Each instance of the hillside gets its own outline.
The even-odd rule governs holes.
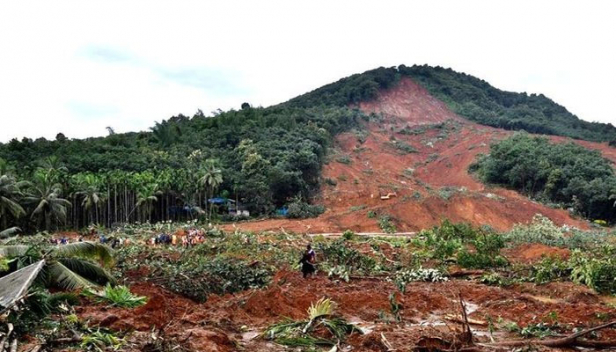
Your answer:
[[[469,174],[468,167],[476,161],[478,155],[488,153],[491,142],[506,138],[511,132],[471,122],[457,115],[420,85],[405,77],[392,87],[381,91],[370,101],[358,103],[359,108],[367,114],[375,113],[382,116],[382,120],[366,123],[365,128],[339,134],[336,139],[335,152],[324,167],[323,177],[333,181],[322,186],[318,201],[328,210],[318,219],[296,220],[273,220],[241,224],[241,228],[255,230],[280,230],[307,232],[341,232],[347,229],[365,232],[380,232],[379,219],[387,216],[399,231],[413,231],[437,225],[444,219],[460,222],[469,222],[478,226],[487,224],[501,231],[507,230],[517,223],[530,221],[535,214],[542,213],[559,225],[568,225],[586,228],[586,222],[569,216],[568,211],[550,208],[510,190],[485,185]],[[585,141],[575,141],[586,148],[600,150],[606,158],[616,162],[615,149],[602,144]],[[382,201],[379,196],[395,192],[397,196]],[[561,137],[552,137],[553,142],[566,141]]]

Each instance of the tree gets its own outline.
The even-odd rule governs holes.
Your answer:
[[[142,214],[150,220],[151,220],[151,215],[153,208],[154,203],[158,201],[158,197],[161,193],[158,188],[158,184],[154,183],[150,183],[142,186],[140,190],[137,193],[137,197],[136,208],[142,209]]]
[[[24,199],[35,206],[30,218],[38,218],[44,222],[44,228],[49,231],[53,223],[60,224],[65,222],[67,216],[66,209],[72,205],[68,200],[61,198],[61,186],[57,183],[53,183],[53,173],[42,170],[39,170],[34,174],[33,181],[30,185],[29,192]]]
[[[72,290],[110,283],[115,284],[114,278],[105,268],[111,266],[113,261],[110,247],[94,242],[77,242],[55,247],[44,251],[37,248],[23,245],[0,246],[0,255],[9,259],[10,272],[18,270],[26,266],[45,259],[45,265],[39,279],[48,287],[54,287],[66,290]]]
[[[222,184],[223,180],[222,171],[219,166],[218,161],[213,159],[208,159],[203,166],[201,172],[201,176],[198,183],[206,189],[206,206],[208,206],[209,199],[213,197],[215,190]],[[213,206],[209,205],[209,217],[211,220],[212,210]]]
[[[152,133],[154,138],[161,147],[167,147],[175,143],[178,138],[181,135],[181,131],[178,125],[175,124],[168,121],[164,121],[161,123],[156,122],[155,126],[151,128]]]
[[[76,193],[82,197],[82,201],[81,205],[86,211],[90,213],[90,222],[95,221],[98,225],[99,219],[98,212],[99,206],[102,202],[102,197],[100,193],[99,182],[95,176],[91,174],[86,174],[82,178],[78,180],[78,186],[82,189]]]
[[[61,142],[63,142],[67,140],[67,137],[62,133],[58,133],[56,136],[56,141]]]
[[[12,177],[8,175],[0,175],[0,219],[2,222],[2,229],[6,228],[7,224],[7,218],[9,214],[16,218],[18,218],[26,214],[19,202],[23,196],[20,188],[24,184],[18,182]]]

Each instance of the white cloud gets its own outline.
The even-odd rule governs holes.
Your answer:
[[[611,18],[616,6],[609,1],[352,1],[98,1],[26,1],[0,2],[0,141],[23,136],[52,138],[60,131],[72,138],[106,134],[105,127],[110,125],[118,132],[147,129],[157,121],[179,113],[192,114],[199,108],[206,112],[219,108],[238,108],[243,101],[264,106],[280,102],[350,74],[381,66],[428,64],[446,66],[478,76],[503,89],[543,93],[562,104],[583,119],[616,123],[610,102],[616,75],[615,21]]]

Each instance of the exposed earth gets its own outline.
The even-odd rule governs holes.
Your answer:
[[[555,320],[565,329],[583,326],[595,326],[616,315],[613,298],[598,295],[586,287],[566,282],[553,282],[545,285],[517,284],[507,287],[488,286],[468,279],[477,274],[471,272],[446,282],[416,282],[408,285],[405,293],[399,293],[393,283],[381,278],[355,278],[348,282],[329,279],[324,272],[311,279],[303,279],[298,272],[283,269],[276,274],[268,288],[251,290],[232,295],[210,296],[206,303],[200,304],[166,290],[144,279],[149,269],[144,265],[126,278],[133,292],[150,298],[146,305],[135,309],[109,308],[92,303],[77,308],[77,315],[91,325],[131,332],[124,350],[156,350],[154,336],[163,341],[171,341],[176,350],[199,351],[287,351],[291,349],[263,339],[261,335],[268,326],[285,318],[301,319],[310,305],[323,296],[337,302],[337,313],[362,329],[364,334],[352,334],[345,343],[348,351],[388,351],[387,343],[396,351],[411,351],[426,340],[440,337],[447,341],[460,330],[461,308],[458,299],[462,298],[476,342],[490,342],[490,324],[498,325],[515,324],[522,326]],[[525,245],[507,250],[506,255],[513,263],[534,263],[541,259],[538,253],[560,256],[569,254],[565,251],[544,246]],[[390,295],[393,291],[400,308],[402,323],[396,323],[390,315]],[[495,339],[511,339],[513,335],[500,328],[492,334]],[[600,332],[597,337],[605,340],[616,338],[616,331],[608,329]],[[383,251],[392,255],[394,249]]]

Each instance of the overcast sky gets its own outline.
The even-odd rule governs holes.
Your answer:
[[[381,66],[425,64],[445,66],[480,77],[501,89],[545,94],[585,120],[616,123],[614,103],[616,72],[616,6],[614,1],[358,1],[148,1],[41,1],[7,0],[0,3],[0,142],[23,137],[53,139],[59,131],[71,138],[105,135],[107,125],[119,132],[146,130],[158,121],[180,113],[192,116],[200,108],[207,114],[214,109],[239,108],[242,102],[265,106],[278,103],[348,75]]]

